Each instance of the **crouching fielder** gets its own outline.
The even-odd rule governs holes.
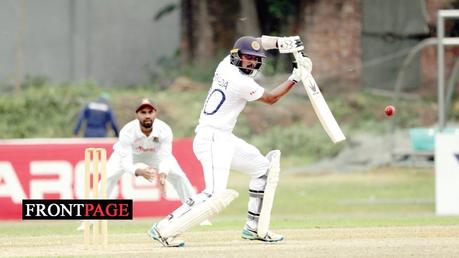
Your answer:
[[[195,192],[191,184],[172,153],[172,146],[173,134],[171,128],[164,122],[156,118],[157,107],[147,99],[143,99],[138,105],[136,109],[136,119],[128,123],[121,129],[119,139],[113,148],[114,150],[107,164],[107,196],[111,195],[119,179],[126,172],[136,176],[144,177],[146,180],[151,181],[158,177],[160,189],[163,195],[165,194],[165,184],[166,180],[173,186],[182,202],[189,198]]]
[[[136,119],[129,122],[121,129],[118,141],[113,145],[113,152],[107,163],[107,196],[112,197],[113,192],[119,180],[124,173],[129,173],[138,177],[140,176],[151,182],[157,179],[159,183],[161,194],[165,196],[165,186],[166,180],[173,186],[179,197],[182,203],[195,193],[194,189],[172,153],[172,146],[173,134],[171,128],[164,122],[156,118],[157,107],[148,99],[143,99],[138,105],[136,109]],[[82,223],[77,230],[83,230],[83,223]]]
[[[247,35],[237,40],[229,55],[222,60],[216,70],[211,87],[201,113],[193,144],[194,152],[203,167],[206,187],[201,193],[194,196],[167,217],[152,226],[148,233],[153,238],[165,246],[183,246],[184,242],[174,238],[206,218],[218,213],[228,205],[238,195],[236,191],[227,189],[228,178],[231,169],[245,172],[250,175],[249,190],[248,215],[246,223],[242,231],[242,238],[252,240],[259,240],[269,242],[275,242],[283,240],[283,236],[268,231],[272,203],[277,183],[279,168],[280,151],[272,151],[264,157],[256,147],[235,136],[232,132],[240,113],[244,108],[247,102],[256,100],[269,104],[274,104],[292,88],[301,78],[299,70],[294,69],[292,75],[283,83],[272,90],[265,90],[252,78],[260,68],[266,55],[264,49],[279,48],[280,53],[298,51],[304,47],[298,37],[277,38],[271,37],[254,38]]]

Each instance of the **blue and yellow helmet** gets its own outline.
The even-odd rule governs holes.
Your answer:
[[[242,71],[247,74],[251,74],[255,70],[259,70],[262,65],[262,59],[266,57],[266,53],[261,44],[260,40],[254,37],[250,36],[243,36],[236,41],[233,47],[230,52],[230,60],[231,64],[235,65]],[[258,62],[253,69],[242,68],[241,55],[249,55],[258,57]]]

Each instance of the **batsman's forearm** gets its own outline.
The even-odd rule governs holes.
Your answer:
[[[263,35],[262,36],[260,39],[262,43],[262,47],[266,50],[275,49],[279,48],[277,46],[277,41],[279,37]]]
[[[296,83],[294,81],[290,81],[288,80],[286,81],[275,88],[270,93],[279,98],[283,96],[289,92],[293,87]]]
[[[291,81],[286,81],[269,92],[264,94],[262,101],[269,104],[273,104],[277,102],[280,98],[289,92],[291,88],[295,85],[295,82]]]

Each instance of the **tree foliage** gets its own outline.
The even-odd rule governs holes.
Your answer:
[[[217,57],[229,50],[237,38],[244,35],[260,36],[261,34],[270,35],[284,35],[291,34],[293,29],[297,27],[298,20],[301,1],[264,0],[238,1],[240,0],[215,1],[181,0],[181,13],[181,48],[182,64],[201,63],[207,63],[209,58]]]

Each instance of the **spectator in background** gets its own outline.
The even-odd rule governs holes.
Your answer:
[[[107,123],[111,123],[110,124],[117,138],[119,134],[118,126],[116,121],[115,116],[108,102],[109,100],[109,94],[104,92],[100,96],[98,100],[88,103],[81,111],[78,118],[76,125],[74,129],[74,135],[77,136],[83,123],[86,119],[86,126],[84,134],[84,137],[107,137]]]

